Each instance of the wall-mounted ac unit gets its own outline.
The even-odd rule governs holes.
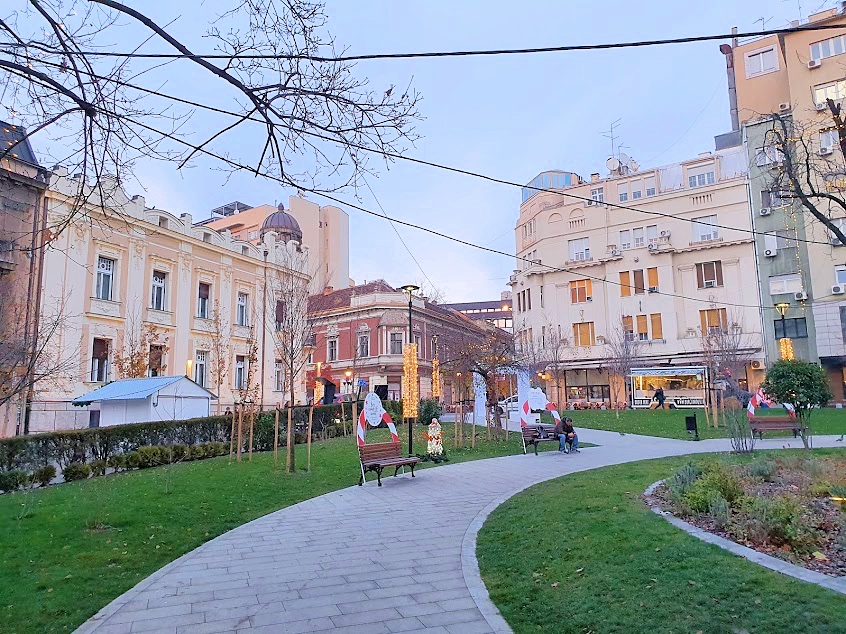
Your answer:
[[[763,365],[761,361],[757,360],[753,360],[750,364],[753,369],[761,369]]]
[[[712,288],[716,287],[716,281],[714,280],[705,280],[703,284],[704,289],[705,288]]]
[[[783,102],[785,103],[780,103],[778,106],[779,112],[783,114],[790,112],[792,107],[790,103],[788,102]]]
[[[606,344],[606,339],[603,335],[598,335],[597,337],[596,335],[596,340],[597,344],[602,345]]]
[[[658,287],[649,287],[648,292],[651,293],[658,293],[659,290]]]
[[[653,243],[649,243],[647,248],[648,248],[649,251],[653,251],[653,252],[658,250],[658,245]]]
[[[810,60],[807,64],[808,69],[815,69],[820,67],[821,65],[821,60]]]
[[[765,257],[775,257],[777,254],[777,250],[775,249],[766,249],[764,252]]]
[[[686,332],[688,338],[689,337],[696,337],[697,335],[697,331],[693,328],[688,328]]]
[[[611,256],[616,257],[617,257],[621,256],[621,252],[620,249],[616,248],[613,248],[610,253],[611,253]]]
[[[798,301],[803,301],[808,299],[808,294],[803,291],[799,291],[794,294],[795,299]]]
[[[843,294],[846,293],[846,286],[842,285],[833,285],[831,291],[832,289],[832,294],[837,295]]]
[[[833,148],[829,147],[821,147],[819,151],[819,155],[822,156],[827,156],[832,154],[833,152]]]
[[[825,101],[820,103],[816,103],[815,106],[816,111],[823,111],[828,109],[827,101],[826,103]]]
[[[771,215],[772,211],[770,207],[764,207],[759,211],[760,216],[767,216]]]
[[[669,238],[671,235],[671,231],[669,230],[662,230],[659,235],[663,238]]]

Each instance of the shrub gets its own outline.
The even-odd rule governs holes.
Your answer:
[[[164,464],[161,447],[157,446],[144,446],[138,448],[137,452],[138,458],[138,468],[149,468]]]
[[[418,412],[418,423],[429,425],[433,418],[440,418],[443,412],[443,409],[440,403],[435,399],[424,399],[420,401]]]
[[[206,449],[204,445],[197,445],[189,448],[189,455],[191,460],[200,460],[206,458]]]
[[[760,478],[766,482],[770,482],[775,474],[778,470],[778,465],[772,460],[765,459],[752,462],[747,467],[747,473],[753,477]]]
[[[676,472],[668,482],[668,487],[675,496],[683,496],[687,493],[694,483],[700,477],[701,472],[697,466],[692,463],[688,463]]]
[[[135,469],[139,468],[140,464],[140,459],[139,455],[137,451],[133,451],[128,453],[124,455],[125,461],[126,469]]]
[[[740,499],[742,495],[742,488],[739,480],[727,467],[717,464],[710,466],[708,471],[694,483],[683,496],[686,503],[694,512],[703,513],[709,511],[712,497],[717,494],[731,505]]]
[[[32,475],[33,480],[38,483],[43,487],[48,486],[57,474],[56,468],[52,465],[47,465],[36,470]]]
[[[76,462],[72,462],[64,467],[63,472],[64,481],[68,482],[87,479],[91,473],[91,467],[84,463]]]
[[[176,444],[163,448],[167,461],[173,463],[180,462],[186,459],[188,452],[188,447],[183,444]]]
[[[29,475],[25,472],[21,470],[11,470],[0,472],[0,491],[7,492],[14,491],[23,486],[29,481]]]
[[[107,461],[108,466],[112,468],[115,472],[119,472],[127,469],[127,455],[115,455],[109,457]]]
[[[713,518],[718,529],[723,529],[729,524],[731,516],[730,511],[730,506],[727,500],[718,493],[713,491],[708,502],[708,512]]]
[[[749,498],[746,507],[746,522],[745,531],[747,535],[753,542],[762,543],[770,543],[777,546],[795,541],[799,535],[798,521],[799,517],[799,507],[793,499],[783,496],[773,498],[761,497]]]
[[[91,468],[91,475],[95,477],[105,475],[106,469],[108,465],[107,460],[103,459],[99,459],[91,462],[90,466]]]

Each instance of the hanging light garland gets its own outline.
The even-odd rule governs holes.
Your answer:
[[[441,387],[441,380],[439,360],[435,357],[432,361],[432,396],[437,399],[440,398],[442,392]]]
[[[419,395],[418,380],[418,368],[417,345],[414,343],[405,344],[403,358],[403,416],[406,418],[417,418],[418,414]]]
[[[780,339],[779,340],[779,346],[780,356],[781,360],[794,360],[795,356],[792,341],[790,338],[785,337]]]

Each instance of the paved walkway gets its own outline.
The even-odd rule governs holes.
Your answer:
[[[77,631],[81,633],[111,634],[145,632],[188,634],[242,631],[283,633],[332,632],[467,634],[510,631],[490,600],[481,581],[475,555],[475,537],[485,518],[497,505],[530,485],[566,474],[624,462],[700,452],[729,450],[728,440],[691,442],[581,429],[580,440],[601,445],[570,456],[555,452],[482,460],[424,470],[413,481],[410,477],[386,478],[384,486],[349,487],[278,511],[224,534],[166,566],[104,608]],[[759,447],[801,446],[801,442],[783,439],[759,443]],[[843,446],[832,437],[816,437],[815,446]]]

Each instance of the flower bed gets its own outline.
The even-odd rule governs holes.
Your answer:
[[[690,524],[758,551],[831,576],[846,576],[846,457],[817,458],[805,456],[763,457],[746,464],[732,465],[722,461],[686,465],[645,498],[646,502],[685,519]]]

